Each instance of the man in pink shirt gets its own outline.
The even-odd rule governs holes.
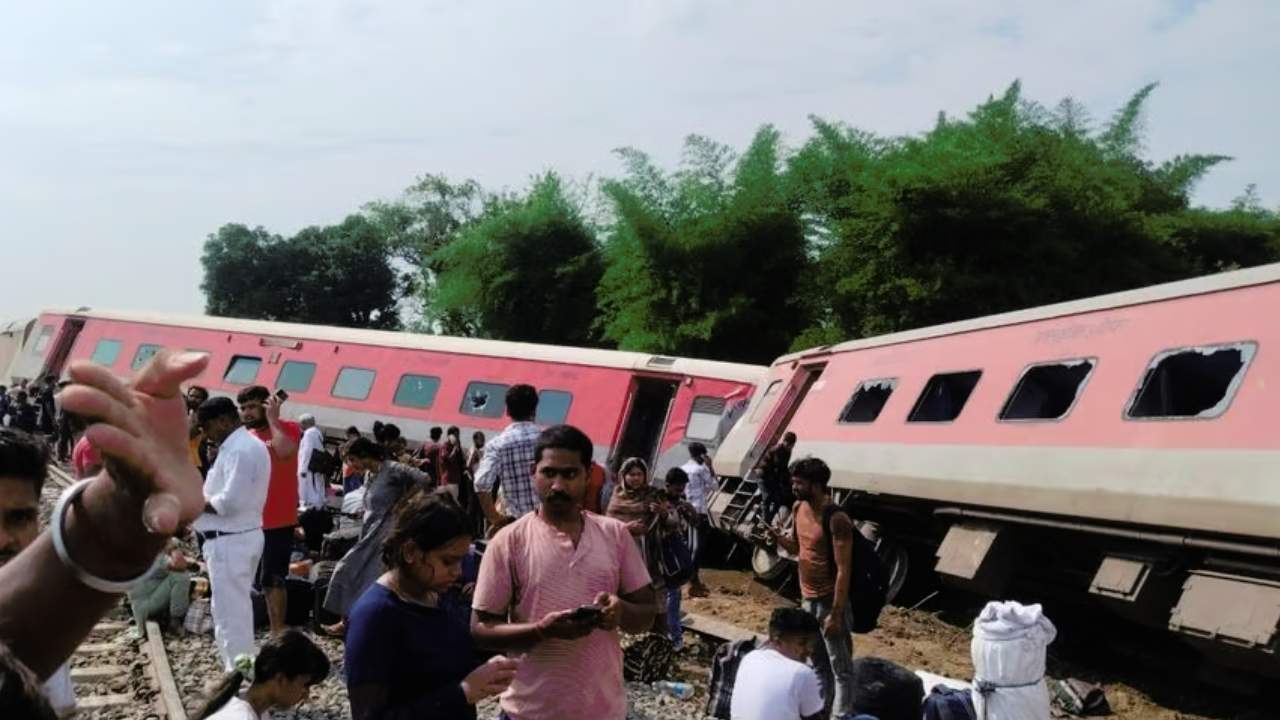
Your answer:
[[[633,633],[646,631],[652,622],[655,607],[646,565],[623,522],[582,510],[592,452],[592,441],[577,428],[561,425],[545,429],[536,443],[532,481],[541,500],[540,508],[501,529],[488,546],[483,557],[473,601],[472,633],[479,646],[498,651],[523,654],[515,678],[501,700],[503,715],[511,720],[625,720],[627,710],[618,629]]]

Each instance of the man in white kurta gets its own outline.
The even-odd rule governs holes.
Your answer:
[[[230,672],[236,655],[255,651],[251,589],[263,548],[262,517],[270,479],[270,453],[265,444],[246,430],[241,424],[238,408],[229,398],[219,397],[204,402],[197,411],[198,420],[207,437],[218,446],[217,457],[206,478],[204,486],[205,512],[194,522],[194,528],[203,541],[202,549],[209,571],[216,645],[225,670]]]
[[[302,414],[298,420],[303,432],[299,447],[298,466],[299,500],[300,506],[305,509],[326,507],[325,481],[322,475],[312,472],[308,469],[313,452],[317,450],[324,452],[324,436],[321,430],[317,427],[315,417],[309,414]]]

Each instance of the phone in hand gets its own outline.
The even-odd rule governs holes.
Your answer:
[[[276,398],[283,402],[287,400],[289,396],[287,392],[283,389],[278,389],[275,394]]]
[[[602,615],[603,609],[596,605],[583,605],[574,610],[570,617],[573,621],[581,622],[598,621]]]

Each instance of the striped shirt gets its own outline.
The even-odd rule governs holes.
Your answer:
[[[593,603],[600,592],[624,595],[649,586],[650,578],[645,563],[623,522],[583,511],[583,529],[576,548],[570,536],[555,529],[535,511],[499,531],[484,552],[472,606],[479,611],[507,617],[513,622],[535,622],[551,613]],[[577,640],[545,639],[526,652],[510,688],[501,698],[502,709],[518,720],[625,720],[627,708],[623,679],[622,654],[617,631],[596,630]]]
[[[537,425],[531,422],[518,421],[513,423],[486,446],[475,477],[474,486],[477,492],[493,492],[496,484],[501,494],[505,514],[517,519],[539,507],[540,501],[532,482],[532,472],[536,443],[541,431]]]

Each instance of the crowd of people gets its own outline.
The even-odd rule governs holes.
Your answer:
[[[193,575],[208,575],[216,650],[227,676],[198,717],[257,718],[269,708],[296,705],[329,674],[329,661],[305,634],[289,629],[285,581],[292,557],[305,550],[298,517],[359,495],[360,535],[333,573],[322,605],[340,619],[324,631],[344,638],[344,677],[353,718],[476,718],[476,702],[499,693],[502,720],[623,719],[627,712],[620,633],[653,633],[681,647],[681,597],[708,593],[698,574],[715,477],[705,446],[691,442],[688,462],[655,482],[644,459],[626,458],[612,475],[593,456],[594,442],[575,426],[536,426],[537,390],[514,384],[505,395],[510,424],[488,443],[478,432],[464,450],[459,428],[438,429],[413,450],[395,425],[378,423],[371,439],[352,427],[338,451],[341,470],[324,469],[329,452],[314,418],[282,419],[287,396],[257,385],[245,388],[233,399],[178,385],[204,365],[200,357],[162,353],[128,384],[95,365],[74,364],[62,396],[66,414],[94,419],[72,453],[79,482],[63,495],[46,541],[37,539],[37,507],[49,454],[25,429],[0,430],[0,540],[0,640],[11,649],[4,672],[29,680],[26,668],[50,680],[43,698],[58,710],[58,669],[98,617],[127,592],[139,637],[152,618],[177,631],[186,612]],[[798,556],[803,608],[774,613],[769,644],[743,659],[731,705],[734,720],[856,716],[848,593],[853,525],[825,491],[831,473],[820,459],[807,458],[788,465],[794,531],[771,531],[778,543]],[[269,618],[268,639],[255,648],[252,594],[261,590]],[[67,591],[43,606],[28,595],[34,589]],[[190,526],[200,555],[192,558],[178,541]],[[0,713],[8,704],[18,683],[0,686]],[[59,630],[33,634],[56,616]]]

